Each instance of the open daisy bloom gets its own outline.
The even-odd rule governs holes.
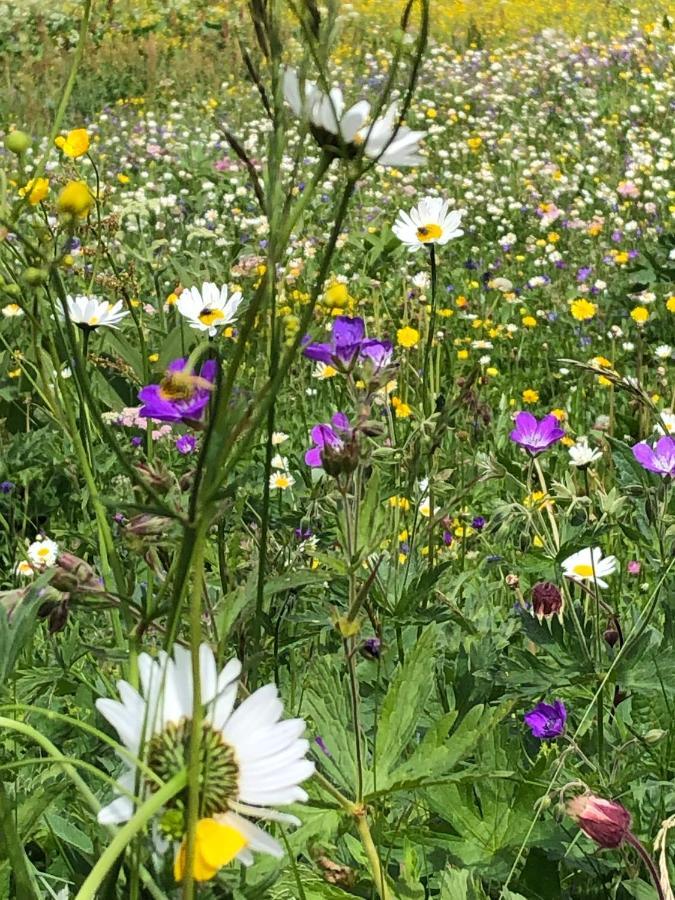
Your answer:
[[[305,758],[309,743],[300,737],[306,727],[303,719],[280,720],[284,707],[273,684],[262,687],[234,708],[242,664],[234,658],[218,673],[213,653],[205,643],[200,648],[201,699],[204,706],[203,731],[201,743],[200,817],[197,825],[193,874],[197,882],[212,879],[220,868],[236,859],[245,865],[253,863],[253,850],[283,857],[283,847],[249,819],[256,819],[300,824],[297,818],[270,808],[307,800],[307,793],[298,785],[313,774],[314,764]],[[175,644],[172,658],[162,651],[156,660],[144,653],[138,659],[141,693],[124,681],[117,682],[121,701],[100,698],[96,704],[100,713],[112,724],[125,747],[144,764],[142,770],[129,765],[118,781],[120,795],[98,813],[100,824],[119,824],[133,817],[135,785],[141,795],[157,791],[158,783],[147,771],[166,783],[187,765],[193,710],[192,660],[188,650]],[[162,810],[158,824],[159,833],[175,845],[174,874],[178,882],[184,877],[186,866],[186,826],[187,788]]]
[[[122,319],[130,313],[123,311],[123,304],[121,300],[113,305],[94,296],[78,295],[74,298],[69,294],[66,299],[69,317],[72,322],[82,329],[95,329],[99,327],[108,327],[117,328]]]
[[[203,282],[201,293],[197,287],[183,290],[176,304],[179,312],[190,322],[192,328],[202,331],[207,331],[210,337],[215,336],[218,330],[233,323],[242,300],[241,292],[235,292],[228,299],[228,287],[224,284],[220,289],[215,283]]]
[[[616,571],[618,563],[615,556],[603,557],[601,548],[596,547],[592,548],[584,548],[563,561],[562,566],[565,577],[580,582],[596,583],[598,587],[605,589],[609,587],[604,578]]]
[[[443,245],[447,243],[452,239],[463,235],[463,230],[459,227],[466,210],[455,210],[449,211],[449,201],[440,198],[426,197],[421,200],[417,206],[412,208],[409,214],[400,210],[396,221],[392,228],[393,232],[403,243],[407,244],[411,252],[415,252],[421,247],[434,244]]]
[[[391,104],[382,116],[372,121],[371,106],[367,100],[361,100],[346,109],[342,90],[334,86],[327,95],[312,81],[300,79],[296,70],[289,68],[284,71],[284,96],[297,118],[308,121],[310,129],[318,144],[336,156],[355,157],[360,153],[384,166],[406,167],[420,165],[425,160],[419,153],[419,141],[425,136],[425,132],[413,131],[402,125],[397,128],[398,120],[397,104]]]

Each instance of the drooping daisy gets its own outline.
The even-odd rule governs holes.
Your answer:
[[[564,576],[579,582],[585,582],[595,583],[599,587],[605,589],[609,586],[604,578],[617,570],[618,562],[615,556],[603,557],[601,548],[596,547],[592,548],[585,548],[572,555],[562,562]]]
[[[417,205],[411,209],[409,214],[401,210],[392,229],[394,233],[403,243],[407,244],[410,251],[415,252],[421,247],[433,244],[444,245],[452,239],[460,236],[465,232],[459,227],[466,210],[455,210],[449,211],[449,201],[433,197],[425,197]]]
[[[27,554],[28,560],[34,569],[41,571],[54,565],[58,556],[59,549],[57,543],[47,537],[42,536],[28,546]]]
[[[654,427],[655,432],[663,434],[675,434],[675,413],[670,410],[662,410],[659,415],[659,419],[657,423]]]
[[[283,709],[275,684],[260,688],[234,709],[242,663],[233,658],[218,674],[212,650],[204,643],[199,654],[201,696],[204,707],[203,732],[201,742],[200,818],[197,826],[193,875],[198,882],[212,879],[220,868],[235,859],[248,866],[253,862],[253,850],[283,857],[283,846],[246,817],[300,824],[297,818],[270,808],[307,800],[307,793],[298,785],[312,775],[315,765],[305,758],[310,744],[300,737],[306,727],[302,718],[280,721]],[[185,767],[189,750],[193,707],[192,661],[188,650],[175,644],[172,658],[162,651],[156,660],[144,653],[139,657],[140,693],[125,681],[117,682],[121,700],[98,699],[96,708],[113,725],[126,749],[145,764],[141,770],[124,760],[127,768],[118,781],[120,795],[97,814],[100,824],[117,824],[128,821],[134,814],[133,786],[139,784],[141,797],[157,790],[158,781],[167,782]],[[186,866],[186,827],[187,789],[182,790],[161,812],[158,825],[160,834],[177,846],[174,864],[176,881],[182,880]]]
[[[72,322],[83,330],[105,327],[117,328],[122,319],[130,313],[123,310],[123,304],[121,300],[112,305],[107,301],[102,301],[97,296],[78,295],[74,298],[69,294],[66,299],[69,317]]]
[[[10,303],[3,307],[1,311],[4,317],[9,318],[14,317],[18,317],[23,316],[24,312],[21,306],[15,303]]]
[[[19,576],[23,578],[29,578],[34,576],[35,570],[27,560],[20,560],[17,564],[15,569],[15,573]]]
[[[196,286],[182,291],[176,305],[178,310],[190,323],[192,328],[201,331],[206,331],[212,337],[216,335],[218,329],[223,328],[233,323],[242,300],[242,294],[237,291],[228,297],[228,287],[224,284],[220,289],[215,283],[203,282],[201,293]]]
[[[309,127],[318,144],[334,156],[354,157],[360,152],[384,166],[406,167],[419,165],[424,159],[419,152],[419,142],[425,136],[425,132],[413,131],[403,125],[398,126],[398,104],[391,104],[383,115],[373,121],[371,115],[371,105],[367,100],[361,100],[346,109],[342,89],[333,86],[327,94],[312,81],[300,79],[296,70],[289,68],[284,71],[284,95],[295,115],[309,123]]]

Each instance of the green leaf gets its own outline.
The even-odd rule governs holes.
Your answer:
[[[88,835],[79,828],[66,820],[56,813],[50,812],[45,815],[45,819],[51,829],[57,837],[66,843],[77,848],[84,853],[89,854],[93,852],[93,845],[91,840]]]
[[[351,718],[342,674],[338,670],[338,664],[330,657],[317,657],[310,666],[307,679],[307,688],[303,706],[304,715],[313,721],[315,733],[321,737],[330,755],[321,754],[321,768],[340,787],[353,792],[356,782],[356,769],[354,759],[354,734],[347,726]]]
[[[385,698],[381,711],[376,739],[375,766],[377,787],[386,785],[391,782],[390,773],[414,734],[420,713],[425,707],[434,685],[434,675],[438,637],[438,628],[434,625],[429,625],[396,674]]]

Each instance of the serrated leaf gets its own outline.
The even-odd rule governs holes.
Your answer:
[[[405,662],[398,670],[387,693],[381,710],[376,738],[375,763],[376,782],[378,787],[390,783],[390,773],[415,732],[420,711],[424,709],[434,684],[434,675],[438,637],[438,628],[431,624],[424,631],[412,651],[408,653]]]

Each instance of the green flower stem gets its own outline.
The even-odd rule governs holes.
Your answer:
[[[626,840],[637,852],[648,870],[659,900],[666,900],[666,895],[661,884],[659,873],[651,857],[637,837],[629,831],[626,836]]]
[[[550,504],[546,499],[548,495],[548,490],[545,478],[538,457],[533,458],[534,465],[541,488],[544,494],[544,499],[545,507],[550,523],[554,544],[556,551],[560,550],[560,537],[556,520]]]
[[[366,853],[370,866],[372,875],[378,895],[381,900],[395,900],[386,881],[386,877],[383,868],[377,849],[372,838],[365,810],[362,810],[361,814],[356,816],[357,825],[362,844]]]
[[[187,774],[184,769],[176,775],[160,789],[156,793],[152,793],[131,819],[119,830],[96,864],[93,868],[76,896],[74,900],[96,900],[97,894],[104,880],[118,858],[137,834],[142,830],[156,813],[170,800],[184,788],[187,780]]]
[[[435,326],[437,283],[437,272],[435,243],[429,245],[429,254],[431,273],[431,310],[424,353],[423,372],[424,411],[426,416],[430,416],[433,411],[433,406],[431,400],[431,373],[429,370],[431,346],[432,348]]]
[[[6,792],[4,783],[0,780],[0,850],[5,858],[9,861],[14,878],[16,893],[24,900],[37,900],[41,895],[41,891],[27,857],[16,827],[14,815],[14,806]]]
[[[202,596],[204,549],[206,528],[202,527],[196,535],[194,552],[192,562],[192,589],[190,599],[189,619],[190,623],[190,643],[193,685],[193,706],[190,736],[187,781],[188,787],[186,845],[186,864],[182,895],[185,900],[193,900],[195,887],[193,874],[196,843],[196,828],[200,813],[199,805],[202,770],[201,751],[203,708],[201,696],[201,682],[200,659]]]

